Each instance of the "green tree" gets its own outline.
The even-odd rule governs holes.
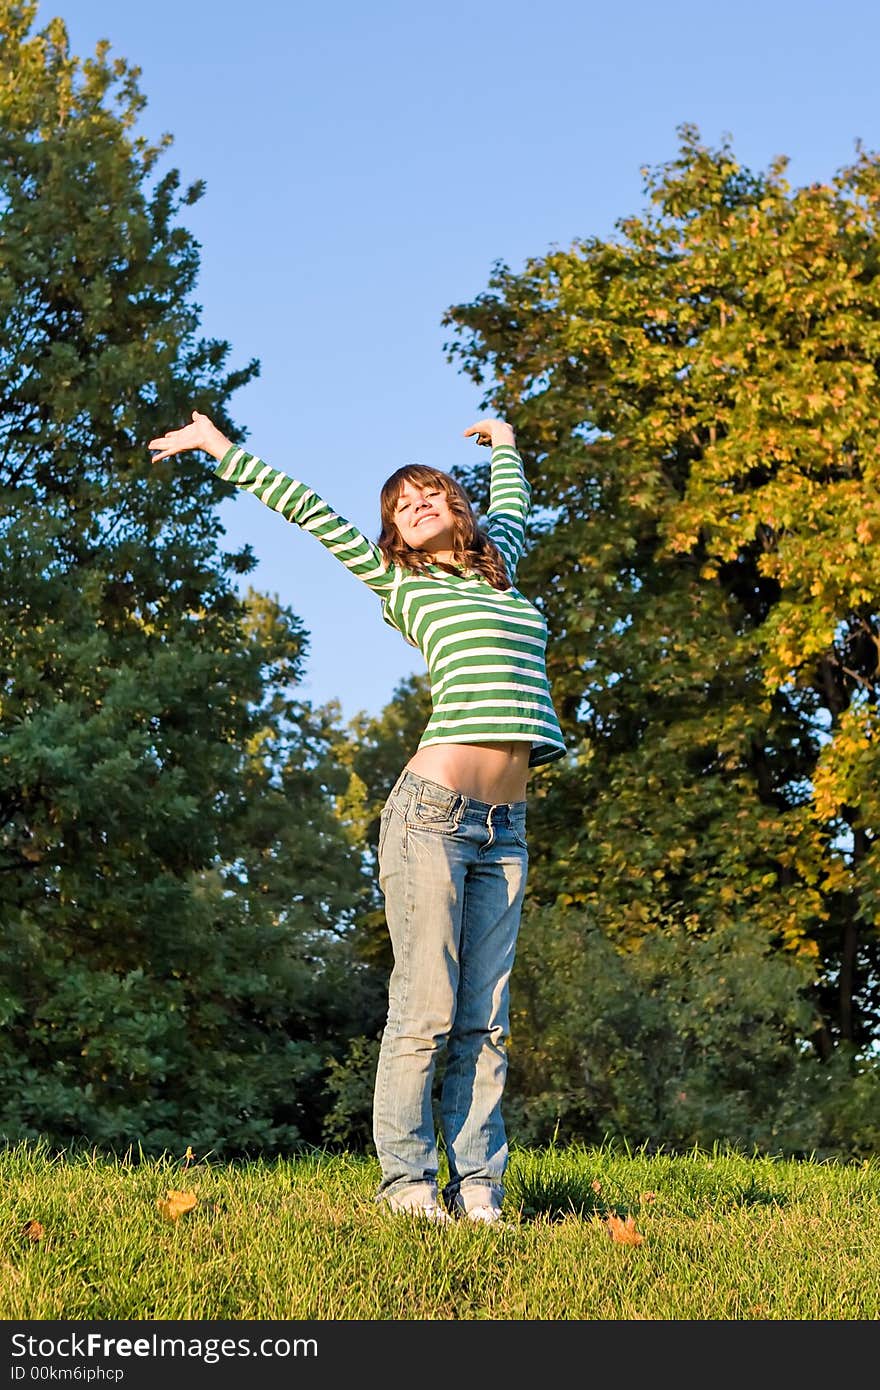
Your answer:
[[[520,1143],[570,1140],[599,1143],[608,1138],[679,1148],[720,1143],[791,1153],[871,1149],[880,1137],[876,1112],[864,1105],[858,1142],[831,1118],[824,1070],[792,1042],[810,1029],[812,1007],[805,995],[813,974],[808,960],[770,948],[760,925],[737,922],[723,931],[705,932],[692,921],[657,921],[629,950],[600,930],[581,909],[533,906],[523,920],[514,983],[507,1114],[510,1131]]]
[[[692,126],[683,126],[677,158],[646,176],[646,210],[621,221],[613,239],[590,238],[528,262],[520,274],[499,263],[485,293],[446,312],[450,353],[485,391],[484,403],[515,421],[539,507],[521,585],[544,606],[552,634],[548,668],[571,754],[536,780],[532,802],[532,908],[554,909],[630,953],[671,921],[690,924],[697,939],[756,931],[771,953],[802,960],[813,974],[796,992],[812,1004],[809,1021],[778,999],[790,1048],[808,1038],[817,1056],[863,1072],[880,1031],[877,674],[880,562],[873,539],[880,522],[876,488],[880,298],[877,224],[880,160],[863,151],[828,184],[791,189],[781,157],[762,175],[740,168],[730,148],[708,149]],[[461,478],[477,498],[485,498],[486,475],[477,469]],[[742,1022],[755,1003],[742,981]]]
[[[236,437],[227,401],[258,367],[228,368],[229,344],[198,336],[198,246],[178,217],[202,192],[156,170],[163,148],[135,132],[142,106],[136,71],[101,44],[91,60],[71,56],[61,19],[34,33],[35,4],[0,0],[0,604],[0,1130],[9,1137],[38,1135],[152,1149],[189,1144],[220,1152],[278,1148],[320,1135],[322,1077],[359,1020],[359,977],[346,931],[366,883],[331,800],[343,787],[331,752],[332,720],[293,701],[307,645],[301,622],[269,598],[238,598],[233,579],[253,567],[250,553],[224,554],[216,504],[226,489],[199,458],[152,466],[145,442],[196,406]]]

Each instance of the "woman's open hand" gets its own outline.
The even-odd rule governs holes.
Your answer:
[[[153,462],[157,462],[188,450],[201,449],[210,454],[219,462],[231,446],[231,442],[216,427],[206,415],[193,410],[191,423],[179,429],[170,431],[165,434],[150,441],[148,447],[159,452],[153,454]]]
[[[515,447],[515,439],[512,427],[506,422],[500,419],[486,418],[475,423],[463,431],[465,437],[476,436],[476,442],[480,445],[490,445],[494,447],[499,444],[507,444]]]

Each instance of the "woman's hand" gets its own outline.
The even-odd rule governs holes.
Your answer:
[[[477,422],[463,431],[465,437],[475,435],[477,444],[495,446],[501,444],[506,444],[515,448],[515,440],[513,428],[504,420],[488,418]]]
[[[219,462],[231,446],[231,442],[217,429],[206,415],[193,410],[191,423],[179,429],[170,431],[164,435],[150,441],[148,447],[152,450],[159,450],[153,456],[154,463],[188,450],[200,449],[210,454]]]

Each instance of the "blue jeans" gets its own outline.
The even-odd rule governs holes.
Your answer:
[[[500,1105],[507,1072],[506,1043],[509,1031],[509,986],[527,874],[526,802],[488,805],[404,770],[391,791],[380,818],[379,876],[394,956],[387,1019],[382,1038],[374,1092],[373,1135],[382,1173],[377,1198],[396,1208],[437,1200],[438,1160],[432,1104],[432,1084],[438,1053],[447,1049],[440,1098],[440,1122],[451,1176],[442,1194],[448,1206],[501,1205],[508,1149]]]

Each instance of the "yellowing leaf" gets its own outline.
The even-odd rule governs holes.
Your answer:
[[[197,1203],[197,1197],[193,1192],[169,1189],[164,1198],[157,1198],[157,1208],[164,1219],[171,1221],[177,1220],[181,1215],[195,1207]]]
[[[607,1218],[605,1224],[608,1235],[616,1243],[635,1245],[641,1244],[645,1238],[636,1230],[634,1218],[630,1215],[624,1220],[611,1213]]]

